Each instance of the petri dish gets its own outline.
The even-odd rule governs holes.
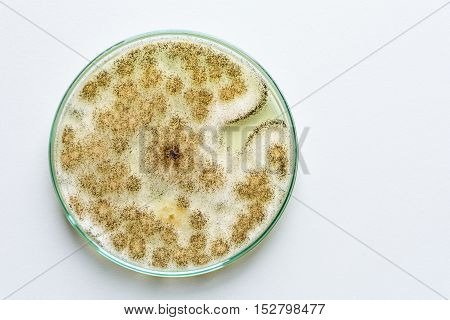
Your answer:
[[[189,31],[175,30],[166,30],[147,33],[126,39],[105,50],[89,63],[76,77],[65,93],[59,105],[51,128],[49,148],[49,160],[52,182],[58,198],[68,220],[73,227],[97,252],[118,265],[140,273],[156,276],[167,277],[184,277],[204,274],[224,267],[240,258],[260,243],[269,233],[280,218],[289,200],[296,179],[298,150],[295,126],[286,101],[276,84],[264,68],[248,55],[241,50],[226,42],[204,34]],[[216,54],[223,54],[231,59],[260,80],[265,91],[265,98],[257,101],[259,106],[240,112],[248,106],[244,103],[236,104],[233,97],[227,96],[228,91],[221,89],[217,91],[213,97],[219,96],[224,101],[223,105],[228,105],[226,112],[218,111],[212,115],[208,115],[209,119],[225,119],[218,122],[204,123],[202,128],[207,127],[204,133],[210,132],[212,127],[215,134],[221,136],[218,140],[222,145],[226,133],[226,149],[239,155],[239,170],[245,171],[240,177],[248,176],[264,167],[264,172],[279,178],[282,183],[272,183],[270,195],[274,199],[273,193],[278,196],[275,202],[270,204],[270,209],[263,210],[272,212],[264,216],[265,221],[252,230],[251,235],[245,234],[245,240],[239,240],[233,245],[232,240],[237,239],[235,235],[243,235],[235,227],[237,222],[229,223],[229,227],[234,230],[226,240],[228,253],[195,264],[191,263],[179,265],[170,261],[170,266],[152,263],[150,259],[140,257],[134,258],[125,253],[121,254],[118,249],[106,244],[111,235],[106,228],[95,226],[91,228],[93,218],[87,218],[92,221],[87,223],[71,201],[70,193],[77,189],[74,184],[81,183],[77,174],[72,174],[75,178],[71,180],[69,170],[63,164],[64,131],[70,124],[79,120],[83,124],[78,125],[88,131],[94,119],[100,112],[88,104],[93,102],[80,103],[79,100],[85,90],[84,98],[89,100],[92,92],[88,84],[97,75],[104,70],[119,70],[118,60],[137,49],[138,51],[147,46],[166,44],[182,43],[194,44],[203,48],[211,49]],[[287,140],[282,142],[287,146],[287,155],[289,159],[282,168],[279,163],[269,169],[272,159],[279,160],[279,152],[274,156],[269,157],[268,148],[275,146],[272,140],[274,135],[279,138],[282,136]],[[226,204],[228,199],[234,196],[236,190],[242,190],[242,197],[251,197],[256,195],[247,192],[249,185],[241,184],[241,189],[235,184],[234,188],[221,192],[225,200],[220,204]],[[143,146],[140,142],[129,146],[128,153],[139,152],[152,148]],[[199,92],[200,89],[186,89],[180,91],[180,96],[189,105],[189,92]],[[177,159],[179,155],[179,149],[170,149],[165,155],[172,160]],[[195,197],[200,205],[204,196],[207,203],[207,192],[197,192]],[[188,113],[188,124],[196,119],[195,128],[199,128],[197,120],[205,118],[194,118],[198,113],[194,114],[191,109],[192,118]],[[161,203],[160,199],[152,198],[144,198],[150,207],[155,203]],[[250,164],[244,163],[243,159],[248,150],[252,150]],[[91,158],[82,163],[81,168],[88,168],[95,159]],[[119,87],[118,83],[125,82],[117,75],[113,75],[113,82]],[[245,87],[249,97],[256,88],[252,87],[251,83]],[[87,195],[88,202],[84,206],[84,211],[94,210]],[[144,170],[144,179],[155,180],[151,173]],[[245,221],[245,215],[236,212],[234,219]],[[104,101],[110,101],[102,96],[93,104],[98,106]],[[232,176],[232,172],[223,170],[224,177]],[[214,70],[208,70],[213,73],[207,74],[206,83],[213,75]],[[233,120],[226,119],[227,115],[236,113]],[[140,139],[142,130],[132,133]],[[162,224],[168,225],[172,228],[170,220],[164,220]],[[227,87],[226,81],[222,88],[234,88],[229,82]],[[167,76],[165,89],[169,90],[169,78]],[[259,188],[255,193],[260,193],[257,197],[265,197]],[[99,193],[95,189],[86,189],[93,194]],[[221,226],[221,220],[215,217],[217,225]],[[190,80],[195,79],[195,75],[189,72]],[[113,127],[121,120],[119,118],[114,120]],[[137,104],[132,100],[125,100],[132,105]],[[220,103],[216,103],[214,111],[220,107]],[[170,109],[169,112],[176,113],[178,109]],[[121,228],[122,224],[122,218],[118,218]],[[198,86],[205,88],[204,82]],[[209,234],[208,238],[212,239],[214,235]],[[107,134],[106,140],[113,136]],[[155,253],[155,248],[150,245],[151,249]],[[161,86],[154,90],[163,90]],[[170,103],[182,100],[170,100]],[[103,192],[98,198],[104,198]],[[188,55],[189,62],[191,57],[196,55]],[[230,165],[231,171],[236,166]],[[171,212],[168,219],[173,219]],[[190,217],[194,211],[191,207]],[[142,170],[141,162],[138,170]],[[124,201],[129,198],[125,194]],[[272,182],[278,180],[270,178]],[[85,118],[92,119],[86,122]],[[113,170],[108,167],[104,170]],[[188,215],[185,209],[184,216]],[[118,92],[116,88],[111,91]],[[177,108],[190,108],[183,106]],[[210,252],[212,247],[208,244]],[[277,133],[281,129],[283,133]],[[185,71],[190,69],[186,66]],[[129,107],[125,106],[122,111]],[[127,66],[123,64],[125,70]]]

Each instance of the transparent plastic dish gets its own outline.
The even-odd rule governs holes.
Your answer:
[[[64,210],[66,217],[75,230],[99,253],[111,261],[123,267],[144,274],[163,277],[185,277],[203,274],[223,268],[244,255],[260,243],[269,233],[280,218],[288,202],[292,192],[296,177],[297,168],[298,150],[295,126],[286,101],[274,81],[264,68],[248,55],[241,50],[223,41],[210,36],[190,31],[168,30],[151,32],[132,37],[118,43],[107,49],[90,62],[77,76],[66,91],[59,105],[54,118],[50,134],[49,153],[49,162],[52,181],[59,201]],[[211,43],[216,46],[225,48],[244,60],[257,70],[264,79],[269,89],[274,95],[286,123],[289,128],[292,147],[292,158],[288,188],[285,192],[285,197],[276,213],[263,231],[253,240],[235,254],[219,262],[187,270],[173,271],[167,271],[142,267],[125,260],[104,249],[84,230],[80,226],[74,214],[62,194],[56,173],[55,162],[55,141],[63,112],[67,105],[67,101],[79,83],[89,75],[91,71],[119,50],[138,41],[149,40],[157,37],[173,37],[191,39],[198,39]]]

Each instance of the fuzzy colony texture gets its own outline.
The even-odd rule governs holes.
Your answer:
[[[239,62],[235,57],[207,45],[183,40],[150,42],[127,49],[102,66],[95,69],[80,85],[69,104],[59,127],[57,155],[59,178],[65,199],[80,224],[91,237],[110,252],[140,266],[163,270],[179,270],[199,267],[223,260],[244,247],[269,223],[286,193],[275,187],[276,182],[288,180],[291,147],[286,141],[273,141],[264,150],[265,165],[244,171],[237,165],[232,163],[230,173],[225,169],[226,147],[221,139],[212,143],[217,152],[213,158],[202,147],[209,131],[201,129],[209,126],[219,131],[229,125],[255,115],[267,103],[267,85],[250,67]],[[288,130],[283,120],[275,119],[263,123],[250,134],[247,141],[234,159],[254,150],[249,146],[258,134],[268,128],[279,127],[287,135]]]

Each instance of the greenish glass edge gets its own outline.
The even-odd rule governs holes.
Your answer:
[[[50,133],[49,146],[49,164],[53,187],[57,195],[58,200],[65,212],[66,217],[71,225],[78,233],[92,247],[100,254],[114,263],[130,270],[149,275],[161,277],[187,277],[199,275],[211,272],[222,268],[230,264],[238,259],[257,246],[270,232],[281,217],[291,196],[296,180],[298,163],[298,148],[296,128],[286,100],[277,85],[267,71],[255,60],[241,50],[226,42],[205,34],[186,30],[161,30],[142,34],[128,38],[110,47],[101,53],[86,65],[69,86],[60,102],[53,120]],[[111,254],[102,248],[83,231],[78,225],[64,201],[58,186],[56,179],[54,164],[53,149],[56,131],[56,126],[64,106],[68,98],[77,84],[90,69],[98,62],[113,51],[131,43],[151,37],[166,36],[188,36],[195,37],[216,43],[230,49],[245,59],[255,67],[266,79],[269,82],[286,112],[292,129],[294,150],[294,159],[293,172],[287,194],[278,212],[269,225],[253,242],[231,257],[223,261],[206,267],[193,270],[181,271],[162,271],[149,269],[140,267],[120,259]]]

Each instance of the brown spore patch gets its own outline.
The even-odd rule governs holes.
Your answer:
[[[205,234],[200,232],[194,234],[190,237],[189,244],[192,249],[197,252],[205,249],[207,242],[207,238]]]
[[[266,214],[266,210],[263,204],[262,204],[258,202],[253,202],[255,203],[250,203],[248,206],[248,213],[251,219],[255,225],[257,224],[261,224],[265,218]]]
[[[273,189],[270,185],[269,177],[266,171],[255,171],[248,174],[243,182],[237,184],[235,189],[240,199],[251,201],[256,201],[264,203],[270,201],[273,197]]]
[[[82,190],[86,192],[95,197],[99,197],[104,195],[106,190],[103,189],[101,184],[99,183],[97,178],[94,173],[90,172],[92,173],[82,174],[79,178],[79,185]]]
[[[123,209],[121,216],[121,220],[124,224],[126,230],[128,234],[142,237],[147,238],[157,234],[161,233],[163,229],[163,225],[160,220],[155,218],[154,214],[151,212],[146,212],[141,210],[134,206],[128,206]]]
[[[199,210],[197,210],[191,214],[190,217],[189,222],[190,220],[190,224],[193,229],[198,231],[203,229],[206,225],[207,223],[207,219],[203,213]]]
[[[63,169],[68,171],[73,169],[79,166],[83,160],[83,155],[84,157],[82,146],[78,141],[74,141],[72,142],[68,142],[63,145],[63,147],[60,158],[61,162],[61,165]]]
[[[191,73],[191,78],[194,84],[196,85],[200,85],[205,83],[208,79],[208,74],[206,68],[207,67],[196,65],[198,66],[195,66],[190,69]]]
[[[167,93],[171,95],[175,95],[180,93],[184,86],[182,79],[178,76],[176,75],[172,75],[167,79],[165,88],[166,88]]]
[[[66,126],[63,130],[61,138],[62,144],[62,149],[60,157],[61,163],[63,170],[69,171],[76,168],[83,162],[86,155],[83,146],[80,142],[76,137],[74,129],[70,127]]]
[[[105,88],[109,86],[111,82],[111,76],[108,71],[103,70],[99,72],[96,78],[97,84],[99,88]]]
[[[67,126],[65,127],[64,127],[62,135],[62,143],[65,144],[69,144],[74,142],[75,138],[75,133],[73,128]]]
[[[248,235],[249,231],[253,228],[254,224],[254,222],[248,214],[243,214],[239,215],[235,223],[233,224],[232,229],[231,241],[235,244],[239,245],[243,243],[248,239]]]
[[[131,258],[137,260],[139,260],[145,257],[146,253],[146,243],[144,238],[142,237],[135,236],[130,239],[128,245],[128,252]]]
[[[184,210],[187,210],[189,208],[190,204],[188,199],[184,196],[178,196],[176,200],[176,204],[177,208]]]
[[[120,162],[102,161],[97,167],[97,173],[101,178],[100,182],[104,187],[107,192],[114,192],[121,191],[124,187],[126,183],[125,179],[129,172],[129,168],[124,163]]]
[[[233,79],[239,79],[242,75],[242,71],[241,67],[238,64],[231,62],[226,66],[226,74]]]
[[[155,94],[149,101],[149,108],[143,111],[148,112],[152,112],[158,114],[165,114],[166,111],[168,106],[168,102],[166,96],[162,94]]]
[[[163,229],[161,233],[161,238],[163,242],[167,245],[173,245],[177,244],[178,238],[178,236],[173,227],[169,226]]]
[[[138,192],[141,188],[141,180],[137,177],[135,175],[131,175],[127,180],[125,186],[126,189],[131,192]]]
[[[237,245],[241,244],[248,240],[248,236],[249,232],[262,223],[265,217],[265,209],[262,203],[255,202],[249,204],[245,212],[241,213],[238,217],[235,223],[233,224],[232,229],[231,242]]]
[[[155,66],[156,62],[155,54],[158,50],[158,45],[156,44],[148,44],[141,48],[141,57],[138,62],[141,67],[141,68],[145,68]]]
[[[79,182],[81,188],[96,197],[102,196],[107,193],[114,193],[122,191],[124,189],[125,183],[124,179],[128,176],[129,168],[124,163],[118,162],[113,162],[106,160],[99,163],[96,167],[96,171],[87,173],[80,176]]]
[[[190,251],[188,249],[180,247],[179,247],[175,249],[173,253],[173,260],[177,266],[184,267],[186,267],[190,261],[191,255]]]
[[[119,135],[120,136],[115,136],[112,140],[112,149],[118,154],[120,154],[124,152],[128,147],[128,143],[129,143],[127,138]]]
[[[82,140],[83,153],[86,160],[89,160],[94,163],[96,162],[103,161],[108,153],[108,142],[103,138],[99,136],[94,135],[90,135]]]
[[[76,195],[71,195],[69,199],[69,205],[70,207],[73,211],[79,218],[83,218],[85,207],[85,206],[78,196]]]
[[[152,264],[154,267],[161,268],[166,268],[170,262],[171,260],[171,250],[165,247],[159,247],[154,250],[152,256]]]
[[[129,76],[134,72],[139,55],[140,51],[136,49],[128,53],[123,57],[115,61],[114,66],[115,71],[119,76],[124,77]]]
[[[194,253],[191,258],[191,262],[192,261],[194,265],[204,265],[208,263],[211,259],[211,257],[205,253]]]
[[[228,57],[221,53],[217,53],[210,50],[206,56],[206,63],[209,77],[211,81],[216,82],[223,76],[224,72],[229,65],[230,65],[230,61]]]
[[[223,169],[220,165],[209,163],[201,170],[199,177],[199,181],[202,185],[206,191],[211,191],[216,190],[223,186],[225,178]]]
[[[113,234],[111,238],[111,243],[112,241],[113,246],[116,250],[121,251],[126,248],[129,242],[129,236],[122,232],[118,232],[118,233]]]
[[[90,210],[92,219],[98,224],[102,226],[107,230],[116,230],[120,223],[118,219],[117,212],[117,208],[108,201],[103,199],[99,199],[92,204]]]
[[[177,60],[180,61],[183,68],[186,71],[190,74],[192,81],[195,85],[199,85],[205,83],[208,78],[208,73],[206,68],[203,64],[202,61],[207,50],[204,47],[190,43],[184,42],[178,42],[180,43],[170,44],[168,51],[168,57],[173,60]]]
[[[95,81],[88,81],[83,87],[81,91],[80,92],[80,97],[85,100],[89,101],[93,101],[96,96],[97,96],[98,91],[98,87]]]
[[[287,150],[285,146],[281,144],[275,144],[270,146],[267,151],[267,155],[268,163],[271,169],[275,171],[276,174],[280,177],[285,177],[287,173],[288,164],[289,162],[287,154]]]
[[[187,193],[191,193],[195,191],[196,187],[194,183],[190,178],[186,177],[184,178],[178,179],[176,182],[180,189],[186,192]]]
[[[230,248],[228,242],[223,239],[217,239],[213,241],[211,245],[211,255],[214,257],[221,257],[228,253]]]
[[[128,104],[134,101],[139,97],[139,93],[137,89],[136,85],[133,81],[129,80],[130,81],[126,81],[119,84],[114,87],[114,92],[118,99],[123,102]]]
[[[163,72],[156,67],[157,66],[148,66],[143,72],[143,74],[141,78],[141,82],[144,88],[151,88],[155,87],[163,81],[164,77]]]
[[[113,106],[105,110],[100,111],[96,113],[96,124],[100,131],[108,132],[109,131],[114,134],[114,139],[120,139],[118,144],[116,149],[120,151],[121,144],[125,145],[129,138],[141,128],[145,127],[150,124],[155,114],[164,114],[167,107],[167,101],[164,95],[156,94],[151,97],[144,99],[139,99],[133,103],[129,102],[125,102],[120,100],[115,102]]]
[[[242,95],[247,91],[247,87],[245,82],[242,78],[238,77],[234,79],[233,79],[230,84],[223,86],[219,91],[219,97],[221,101],[223,101],[227,102],[233,100],[238,97]]]
[[[98,73],[96,77],[92,80],[87,81],[86,83],[81,90],[79,95],[81,99],[91,102],[94,101],[97,96],[100,92],[100,91],[109,86],[110,82],[111,82],[111,78],[110,74],[106,71],[103,70]]]
[[[194,89],[192,88],[187,90],[184,94],[184,98],[185,98],[188,105],[191,109],[191,113],[194,118],[198,121],[203,121],[208,116],[209,112],[209,107],[213,100],[213,93],[207,89]]]

